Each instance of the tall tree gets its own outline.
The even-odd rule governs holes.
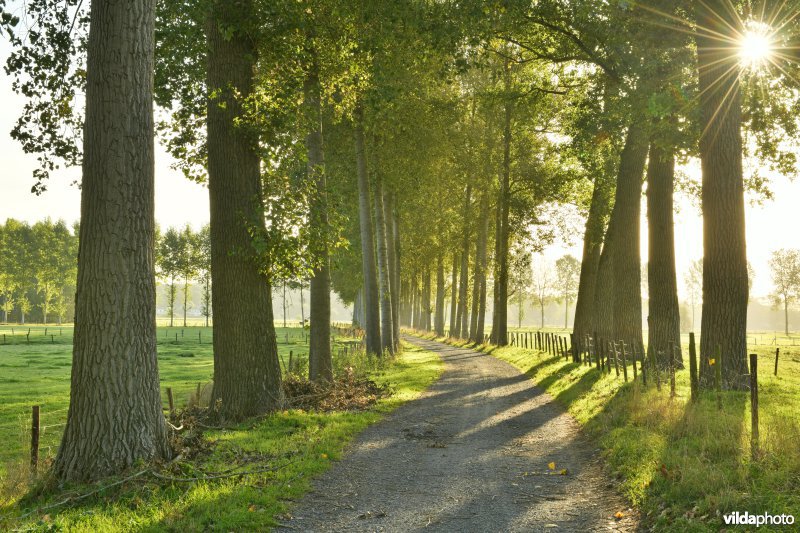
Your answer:
[[[569,316],[569,307],[572,301],[576,298],[579,282],[580,275],[582,270],[580,261],[572,255],[567,254],[556,260],[556,275],[559,297],[564,304],[565,309],[564,318],[564,328],[567,329]]]
[[[370,205],[370,191],[364,130],[364,117],[363,110],[360,105],[355,111],[354,122],[354,134],[359,204],[359,213],[362,253],[362,271],[364,282],[364,298],[366,347],[369,353],[381,354],[380,308],[377,275],[375,260],[374,235]]]
[[[472,309],[470,327],[470,340],[475,343],[482,342],[484,338],[482,313],[485,313],[485,298],[487,255],[487,248],[489,216],[489,198],[488,193],[481,194],[479,217],[477,221],[478,229],[476,243],[476,251],[474,264]]]
[[[460,265],[460,274],[458,304],[456,312],[456,337],[460,338],[467,337],[469,333],[468,328],[468,288],[469,280],[468,276],[469,264],[470,236],[470,225],[471,193],[472,189],[471,184],[468,183],[465,190],[464,197],[464,203],[462,215],[462,247],[460,251],[461,264]]]
[[[697,40],[697,64],[699,84],[701,126],[700,153],[702,176],[703,250],[703,303],[701,325],[701,354],[700,377],[703,384],[709,387],[713,382],[715,371],[707,362],[720,350],[722,355],[722,374],[725,387],[740,389],[748,384],[743,377],[748,371],[746,359],[747,306],[749,295],[746,250],[742,161],[741,104],[738,57],[728,44],[741,29],[738,15],[726,0],[707,0],[696,7]]]
[[[792,249],[781,249],[773,252],[769,262],[774,287],[770,297],[775,307],[782,306],[784,314],[785,334],[789,336],[789,307],[800,297],[800,251]]]
[[[158,274],[167,284],[167,301],[169,309],[170,327],[174,327],[174,311],[177,294],[177,282],[180,272],[183,251],[182,236],[175,228],[169,228],[166,232],[157,239],[155,262]]]
[[[316,381],[332,381],[332,367],[330,329],[330,260],[327,240],[328,220],[328,195],[324,161],[320,75],[316,49],[310,51],[311,62],[304,84],[304,96],[311,126],[306,137],[306,147],[308,155],[307,172],[313,188],[310,210],[310,224],[312,228],[312,252],[318,265],[313,272],[310,283],[310,301],[309,378]]]
[[[253,256],[251,231],[264,231],[262,185],[257,140],[246,128],[245,104],[254,91],[254,69],[258,59],[255,39],[257,19],[253,1],[239,0],[233,3],[216,0],[210,6],[207,23],[207,81],[210,97],[207,107],[207,148],[211,251],[214,319],[214,366],[213,405],[219,404],[219,415],[225,419],[236,420],[278,409],[282,403],[281,379],[270,292],[270,283]]]
[[[393,354],[395,345],[393,340],[394,328],[392,321],[392,314],[391,275],[389,265],[389,259],[386,214],[384,206],[384,186],[381,171],[377,170],[373,174],[375,180],[374,195],[372,206],[374,211],[377,263],[377,270],[379,285],[380,317],[381,329],[381,351],[387,351]]]
[[[437,257],[436,278],[436,296],[435,305],[434,326],[434,330],[437,336],[444,336],[445,302],[445,282],[444,259],[443,254],[440,253]]]
[[[142,460],[166,459],[171,455],[161,403],[156,344],[154,246],[154,154],[153,95],[155,2],[151,0],[96,0],[91,3],[89,36],[87,48],[87,75],[79,257],[70,401],[65,431],[52,470],[61,480],[87,480],[121,472]]]
[[[212,296],[211,273],[211,256],[210,229],[209,225],[205,225],[201,229],[198,235],[198,253],[196,257],[197,261],[196,266],[201,284],[201,311],[205,321],[205,327],[209,327],[209,321],[212,314]]]
[[[194,280],[198,273],[198,260],[197,256],[199,252],[198,236],[192,231],[191,226],[186,225],[179,235],[180,252],[178,256],[177,267],[178,272],[183,281],[183,327],[187,327],[187,317],[190,295],[190,283]]]

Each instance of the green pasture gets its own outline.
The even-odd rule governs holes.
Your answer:
[[[71,360],[72,326],[4,325],[0,327],[0,444],[0,478],[10,465],[25,460],[30,448],[31,407],[39,404],[42,430],[40,444],[43,461],[55,453],[62,434],[68,407]],[[172,388],[176,407],[184,406],[199,383],[208,383],[213,377],[212,328],[192,326],[188,327],[158,327],[158,353],[163,405],[168,406],[166,388]],[[294,358],[306,362],[308,352],[308,331],[298,327],[288,328],[276,328],[279,352],[283,369],[287,369],[290,351]],[[334,337],[335,350],[339,350],[351,339]]]

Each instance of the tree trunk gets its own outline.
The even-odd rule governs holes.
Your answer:
[[[436,296],[434,328],[436,335],[440,337],[444,336],[445,282],[444,261],[441,252],[437,259],[437,273]]]
[[[479,296],[479,303],[477,327],[476,336],[477,342],[483,343],[485,334],[485,319],[487,303],[487,266],[486,255],[484,252],[482,267],[482,272]],[[488,235],[488,216],[485,224],[487,225],[486,232]],[[486,247],[486,243],[484,240],[484,250]]]
[[[270,280],[261,273],[259,266],[249,252],[252,242],[249,228],[264,229],[260,165],[257,142],[235,124],[243,114],[242,100],[250,96],[254,86],[254,71],[257,59],[256,45],[249,36],[250,32],[239,27],[252,18],[254,8],[250,1],[236,2],[237,9],[219,0],[212,5],[207,27],[208,51],[208,91],[219,96],[208,102],[208,180],[210,207],[211,266],[215,320],[213,325],[214,375],[211,406],[219,403],[219,417],[228,420],[239,420],[278,409],[283,403],[281,377],[273,319]]]
[[[503,346],[508,344],[507,332],[508,298],[508,253],[510,233],[509,222],[510,180],[512,132],[511,128],[513,105],[510,94],[511,86],[511,64],[506,60],[505,71],[505,83],[506,97],[504,107],[503,160],[498,208],[500,212],[499,224],[500,228],[498,232],[499,242],[496,259],[496,306],[494,312],[497,317],[496,323],[497,327],[497,344]]]
[[[581,267],[578,292],[573,327],[576,342],[582,350],[582,339],[588,334],[593,334],[597,329],[595,322],[595,301],[601,252],[609,214],[611,209],[611,196],[612,188],[610,177],[603,175],[596,175],[591,202],[585,228]],[[565,317],[565,329],[567,320]]]
[[[169,295],[170,317],[170,327],[174,327],[174,310],[176,295],[176,288],[174,276],[171,280],[169,288]]]
[[[702,174],[702,202],[704,247],[703,268],[703,302],[701,320],[701,382],[705,385],[712,384],[715,370],[706,363],[721,347],[723,380],[726,387],[740,389],[747,387],[747,380],[742,377],[749,372],[746,357],[747,306],[749,296],[749,285],[747,271],[742,159],[741,118],[741,100],[738,79],[739,74],[738,57],[719,41],[740,28],[737,16],[724,0],[709,0],[696,7],[698,30],[697,40],[701,126],[700,151]]]
[[[157,355],[155,314],[154,127],[153,119],[154,25],[155,2],[151,0],[95,0],[91,4],[87,60],[86,108],[81,197],[81,219],[70,401],[66,427],[52,471],[60,481],[86,481],[120,473],[142,461],[169,459],[171,453],[161,404]]]
[[[788,301],[786,297],[784,295],[784,303],[785,325],[785,332],[786,336],[789,336],[789,326],[788,305]]]
[[[422,324],[424,331],[429,332],[431,331],[431,314],[432,310],[431,305],[431,275],[430,271],[427,267],[423,275],[423,294],[422,298],[423,318]]]
[[[312,62],[304,83],[304,99],[312,125],[305,139],[308,157],[307,168],[307,177],[311,182],[314,193],[311,198],[309,209],[309,219],[312,235],[311,251],[318,265],[310,278],[309,378],[314,381],[333,381],[330,331],[331,313],[330,290],[330,259],[327,239],[328,225],[328,200],[322,127],[321,93],[316,49],[312,53]],[[301,281],[301,317],[304,321],[302,286]]]
[[[284,280],[282,286],[282,301],[283,323],[283,328],[286,329],[287,327],[287,304],[286,285],[286,280]]]
[[[642,181],[648,146],[641,122],[635,122],[629,127],[624,147],[621,154],[614,203],[599,264],[595,298],[595,328],[601,338],[623,340],[628,343],[642,344],[641,291],[641,266],[639,236]]]
[[[498,343],[498,315],[496,311],[498,307],[499,288],[497,275],[498,271],[497,259],[500,253],[501,239],[501,225],[502,219],[501,215],[502,211],[499,204],[500,200],[498,195],[498,204],[495,210],[495,238],[494,242],[493,273],[493,306],[492,327],[490,333],[490,341],[493,345]]]
[[[305,317],[304,293],[304,285],[302,281],[301,280],[300,287],[300,295],[301,317],[301,327],[304,327],[306,322]]]
[[[383,197],[384,199],[382,176],[376,165],[376,169],[374,173],[375,186],[373,208],[375,216],[375,227],[377,250],[377,257],[381,326],[381,351],[387,351],[394,354],[394,343],[393,339],[394,329],[392,321],[391,280],[389,265],[389,258],[387,242],[387,231]]]
[[[458,286],[457,279],[459,260],[459,256],[457,251],[454,251],[453,256],[453,265],[451,281],[450,315],[449,324],[449,336],[454,336],[456,331],[457,299]]]
[[[647,174],[647,205],[649,240],[648,269],[649,312],[648,321],[648,352],[670,354],[670,346],[677,346],[677,351],[671,355],[675,368],[683,368],[680,346],[680,322],[675,262],[673,207],[673,190],[675,159],[674,154],[658,148],[655,144],[651,144]],[[665,368],[669,366],[666,359],[660,362]]]
[[[355,113],[355,130],[354,134],[359,195],[359,206],[360,232],[362,248],[362,270],[364,282],[364,300],[366,347],[368,353],[375,354],[381,354],[381,346],[380,315],[378,285],[375,258],[374,241],[370,203],[370,194],[363,126],[363,111],[359,105]]]
[[[384,189],[384,202],[386,223],[388,255],[390,278],[390,289],[392,304],[392,320],[393,330],[392,335],[393,343],[393,347],[396,352],[399,348],[400,344],[400,266],[399,257],[400,253],[399,232],[399,215],[395,206],[395,197],[394,193],[389,193]]]
[[[468,294],[468,281],[469,253],[470,219],[471,185],[467,184],[465,192],[465,200],[463,214],[463,229],[459,293],[459,301],[456,316],[456,332],[459,339],[468,336],[468,321],[467,316]]]
[[[183,289],[184,289],[183,313],[183,328],[187,327],[187,317],[188,295],[188,291],[189,287],[188,280],[185,280]]]
[[[352,326],[355,328],[361,328],[362,326],[360,318],[361,298],[361,291],[359,290],[356,294],[354,299],[353,308]]]
[[[480,317],[482,304],[481,300],[482,288],[485,284],[486,272],[486,262],[489,213],[489,200],[488,193],[483,193],[481,197],[478,233],[476,243],[475,268],[474,274],[473,289],[472,314],[470,326],[470,340],[476,343],[483,342],[483,327],[479,328],[481,321]]]

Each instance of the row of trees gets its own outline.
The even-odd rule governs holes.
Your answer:
[[[649,349],[657,353],[680,339],[672,216],[676,161],[699,156],[704,173],[700,189],[705,223],[701,355],[723,350],[725,386],[743,387],[747,296],[741,130],[759,132],[752,148],[786,169],[794,163],[781,149],[797,130],[784,77],[770,83],[769,105],[756,105],[747,75],[730,45],[744,29],[748,6],[708,0],[699,6],[680,0],[503,2],[402,0],[390,3],[337,0],[220,1],[93,0],[89,11],[78,1],[34,0],[26,4],[28,27],[18,35],[8,69],[28,102],[13,134],[43,159],[34,190],[42,191],[55,160],[82,164],[82,214],[70,415],[54,470],[61,479],[84,478],[117,471],[139,460],[169,456],[166,427],[160,409],[154,330],[153,140],[155,129],[188,178],[207,183],[210,200],[209,242],[214,320],[214,399],[222,418],[239,419],[279,408],[282,400],[270,291],[276,282],[310,279],[310,376],[319,382],[331,379],[330,291],[354,304],[365,328],[367,351],[378,354],[397,350],[401,323],[442,333],[448,312],[451,334],[480,341],[488,328],[494,344],[507,344],[508,310],[520,283],[514,273],[559,234],[574,235],[567,212],[578,210],[586,219],[576,301],[575,332],[641,344],[643,328],[639,239],[640,200],[647,181]],[[127,402],[131,432],[112,425],[118,397]],[[705,386],[714,378],[707,357],[701,357],[701,378]],[[153,122],[153,102],[163,109],[164,121]],[[85,112],[76,104],[85,90]],[[486,324],[489,297],[494,311]]]
[[[156,234],[155,261],[157,275],[163,280],[167,289],[167,301],[171,328],[174,324],[174,313],[179,283],[181,284],[183,303],[183,326],[187,326],[187,312],[189,307],[190,289],[191,282],[198,282],[201,289],[201,311],[208,328],[212,310],[212,300],[210,249],[210,233],[207,224],[197,233],[188,225],[181,229],[169,228],[162,234]]]
[[[46,324],[51,320],[61,324],[73,309],[77,267],[78,224],[71,228],[63,221],[52,222],[49,218],[32,224],[8,218],[4,224],[0,224],[0,308],[3,323],[14,319],[24,324],[31,314],[35,314],[35,320]]]

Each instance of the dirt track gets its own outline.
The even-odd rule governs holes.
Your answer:
[[[511,365],[483,353],[413,338],[404,339],[440,354],[446,365],[442,377],[418,399],[404,405],[381,422],[365,430],[350,447],[344,459],[314,482],[315,489],[295,505],[288,525],[292,530],[319,531],[632,531],[637,528],[636,519],[628,514],[628,506],[601,467],[596,448],[579,433],[577,424],[554,401]],[[620,521],[613,517],[619,510],[626,515]],[[554,471],[547,466],[555,462]]]

